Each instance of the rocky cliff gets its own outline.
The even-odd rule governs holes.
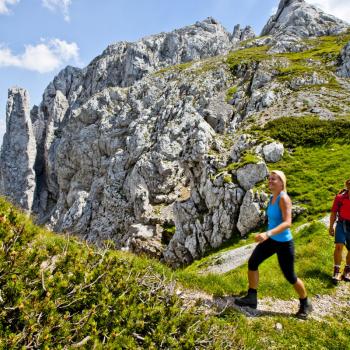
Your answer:
[[[346,96],[349,56],[347,47],[340,52],[350,38],[345,32],[348,28],[347,24],[308,5],[303,1],[281,1],[276,15],[271,18],[263,30],[263,37],[256,38],[250,27],[241,29],[238,25],[231,34],[212,18],[170,33],[163,33],[132,43],[121,42],[111,45],[84,69],[68,67],[61,71],[44,92],[41,104],[29,113],[26,91],[10,90],[7,115],[8,123],[1,154],[1,192],[23,207],[34,212],[40,221],[59,231],[74,232],[93,242],[112,238],[118,247],[161,257],[174,266],[188,263],[237,234],[245,234],[264,221],[263,209],[268,195],[254,187],[266,178],[269,163],[277,162],[285,152],[283,145],[271,139],[261,140],[243,131],[251,122],[260,123],[285,115],[305,115],[305,105],[299,101],[309,101],[308,112],[329,118],[335,117],[333,112],[324,105],[325,100],[336,100],[341,92],[332,90],[335,80]],[[339,45],[324,55],[323,46],[329,42],[316,36],[338,34],[330,38]],[[306,56],[299,58],[297,71],[292,53],[296,48]],[[15,155],[19,152],[26,157],[22,160]],[[310,58],[316,47],[320,47],[319,51]],[[350,109],[344,102],[344,114]]]

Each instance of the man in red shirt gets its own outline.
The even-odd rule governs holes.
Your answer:
[[[342,190],[335,198],[333,204],[331,212],[330,220],[329,233],[331,236],[335,236],[334,265],[334,273],[332,279],[336,285],[342,278],[346,281],[350,282],[350,200],[349,196],[350,188],[350,178],[345,182],[346,189]],[[344,245],[345,245],[348,251],[346,259],[346,265],[343,272],[343,274],[341,277],[340,268],[342,257],[342,253]],[[334,233],[334,224],[337,220],[336,229]]]

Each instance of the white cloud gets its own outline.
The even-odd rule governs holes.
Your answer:
[[[42,0],[42,5],[52,11],[58,11],[62,12],[65,21],[69,22],[70,21],[69,12],[69,7],[71,4],[72,0]]]
[[[6,14],[10,13],[8,6],[13,5],[14,5],[20,1],[21,0],[0,0],[0,14]]]
[[[350,23],[350,11],[349,0],[307,0],[307,2],[318,7],[324,11],[325,12],[333,15]]]
[[[24,53],[19,55],[14,55],[9,48],[0,45],[0,67],[17,67],[43,73],[53,71],[69,61],[74,61],[75,63],[79,63],[79,49],[77,44],[73,42],[69,43],[63,40],[57,39],[53,39],[46,43],[44,41],[36,46],[26,44]]]

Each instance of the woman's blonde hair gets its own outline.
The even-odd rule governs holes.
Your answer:
[[[286,192],[287,192],[287,179],[283,171],[278,170],[274,170],[269,173],[271,174],[276,174],[281,180],[283,184],[283,191]]]

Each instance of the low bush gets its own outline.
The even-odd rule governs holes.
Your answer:
[[[282,142],[286,147],[307,146],[323,145],[335,142],[340,142],[347,143],[350,138],[350,121],[346,120],[333,120],[335,121],[321,120],[316,117],[284,117],[270,121],[260,130],[264,135],[268,134],[269,136]]]
[[[181,299],[170,289],[175,287],[170,279],[158,271],[159,266],[146,259],[138,258],[108,249],[97,249],[77,240],[52,234],[33,225],[31,221],[0,198],[0,349],[60,349],[67,348],[124,349],[182,349],[205,348],[214,349],[231,348],[236,341],[233,329],[227,333],[227,326],[212,317],[196,313],[194,309],[184,309]]]

